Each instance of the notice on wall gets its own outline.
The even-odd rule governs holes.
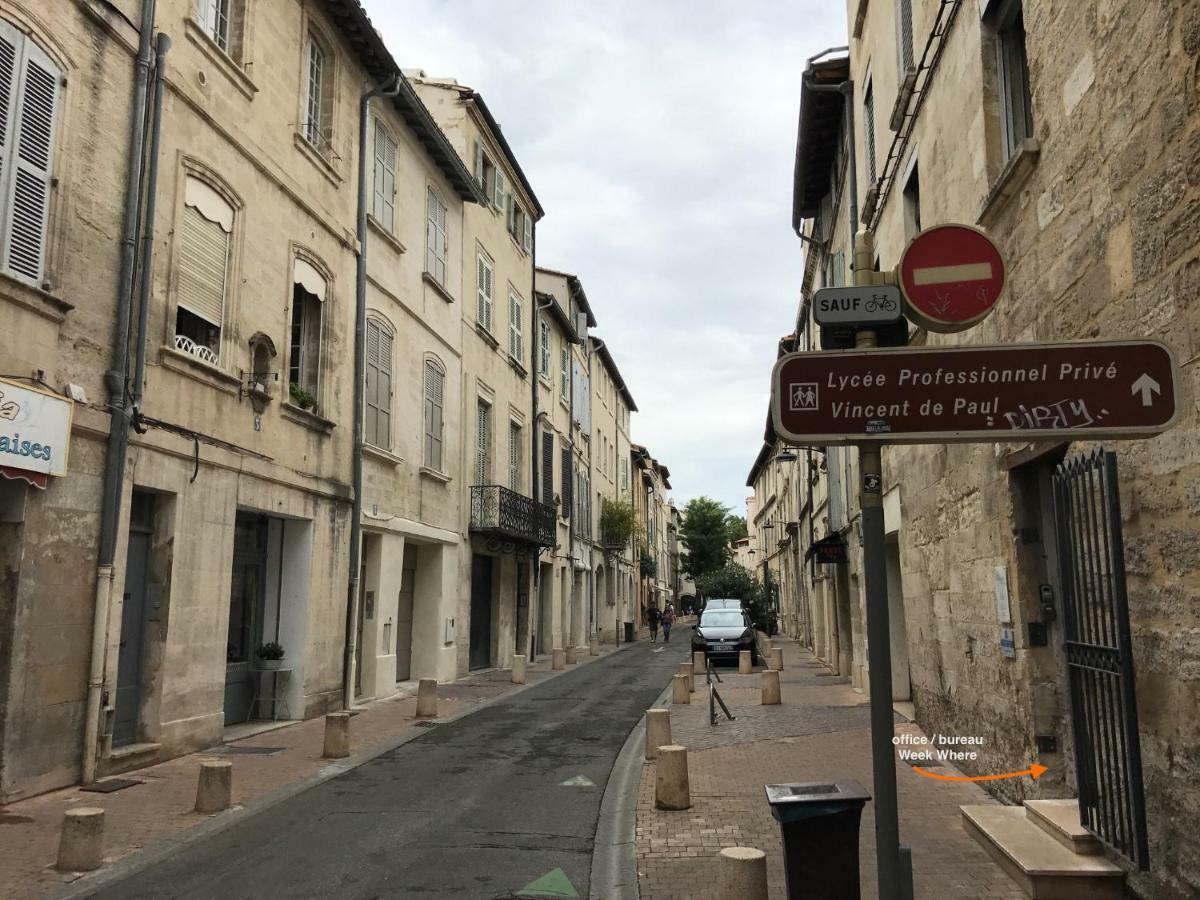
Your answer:
[[[72,402],[49,391],[0,379],[0,465],[17,469],[54,476],[66,476],[73,407]]]
[[[996,566],[995,571],[995,594],[997,617],[999,624],[1012,624],[1012,618],[1007,576],[1007,570],[1005,566]]]
[[[1000,646],[1002,654],[1006,657],[1011,658],[1015,658],[1015,633],[1013,627],[1002,627],[1000,634]]]

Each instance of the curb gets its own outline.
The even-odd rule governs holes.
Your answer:
[[[430,730],[410,728],[409,733],[393,738],[323,767],[314,774],[286,785],[177,834],[154,842],[94,874],[85,875],[63,887],[43,895],[48,900],[81,900],[166,860],[186,847],[220,833],[254,816],[422,737]],[[516,695],[561,676],[580,671],[581,667],[577,665],[534,683],[516,686],[511,690],[435,720],[439,726],[450,724]],[[635,641],[594,659],[599,662],[639,643]]]
[[[602,798],[594,844],[590,880],[590,896],[607,900],[641,900],[636,851],[636,819],[639,787],[644,765],[645,717],[643,713],[631,731],[615,761]],[[669,685],[654,701],[654,706],[661,706],[671,694]]]

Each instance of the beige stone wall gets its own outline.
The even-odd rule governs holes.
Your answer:
[[[1200,624],[1190,600],[1199,588],[1192,485],[1200,475],[1195,362],[1200,346],[1194,295],[1200,263],[1194,225],[1200,190],[1196,149],[1200,132],[1195,64],[1200,22],[1193,4],[1112,2],[1078,9],[1030,0],[1024,3],[1034,125],[1041,152],[1026,176],[1006,181],[1012,200],[984,208],[1002,176],[993,41],[972,3],[961,10],[899,170],[905,172],[914,154],[920,171],[923,225],[952,221],[985,224],[1008,260],[1008,289],[991,318],[962,336],[918,335],[914,342],[933,345],[1025,341],[1156,338],[1171,346],[1181,364],[1181,421],[1171,432],[1151,440],[1105,444],[1118,452],[1152,870],[1131,880],[1144,897],[1180,898],[1194,894],[1200,846],[1179,823],[1196,820],[1200,802],[1187,774],[1197,765],[1195,631]],[[1039,618],[1036,591],[1044,570],[1014,536],[1014,528],[1041,525],[1029,511],[1025,475],[1010,474],[1003,461],[1010,445],[894,448],[885,453],[886,483],[901,492],[899,531],[913,692],[920,721],[927,730],[987,734],[989,747],[977,767],[980,773],[1034,757],[1033,733],[1054,733],[1069,751],[1068,697],[1056,643],[1061,642],[1061,624],[1051,626],[1051,648],[1029,647],[1024,623]],[[860,85],[869,63],[876,87],[881,165],[891,139],[885,119],[895,94],[895,27],[892,6],[871,3],[862,39],[852,45],[852,69]],[[993,788],[1007,799],[1074,792],[1071,753],[1042,755],[1051,772],[1037,783],[999,782]],[[883,270],[895,265],[906,240],[898,184],[883,209],[875,242]],[[1015,660],[999,653],[993,571],[1006,566],[1017,619]],[[936,3],[916,4],[914,43],[920,56]],[[1073,455],[1091,446],[1079,441],[1068,449]]]

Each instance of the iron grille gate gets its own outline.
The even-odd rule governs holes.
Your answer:
[[[1081,823],[1109,847],[1145,871],[1148,867],[1148,847],[1133,660],[1132,656],[1116,459],[1115,454],[1100,449],[1059,465],[1054,475],[1054,502],[1063,595],[1065,653],[1067,661]]]

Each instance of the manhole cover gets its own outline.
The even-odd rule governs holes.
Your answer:
[[[213,755],[271,755],[282,752],[287,748],[280,747],[241,746],[235,745],[226,745],[222,747],[207,751],[206,752]]]
[[[105,780],[99,781],[80,789],[85,792],[110,793],[145,783],[144,781],[133,779],[111,778]]]

